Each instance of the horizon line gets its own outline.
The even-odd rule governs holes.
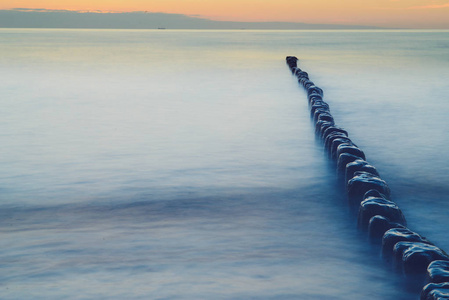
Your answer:
[[[75,29],[159,29],[182,30],[287,30],[291,31],[296,30],[395,30],[422,30],[429,31],[436,30],[440,31],[449,30],[449,28],[439,27],[406,27],[369,25],[331,23],[312,23],[289,21],[240,21],[214,20],[207,17],[195,14],[189,14],[191,15],[176,13],[156,12],[139,10],[137,11],[120,11],[61,9],[31,8],[19,8],[0,9],[0,12],[9,13],[39,14],[44,13],[58,14],[69,13],[84,15],[114,15],[118,16],[123,15],[155,15],[171,17],[187,18],[183,22],[194,21],[203,21],[200,29],[198,23],[194,26],[190,25],[182,26],[171,24],[161,24],[157,26],[147,24],[140,27],[130,27],[123,24],[115,26],[111,23],[106,27],[99,24],[62,24],[43,22],[40,24],[27,24],[23,22],[19,25],[16,21],[12,22],[0,22],[0,28],[20,28]],[[273,24],[274,28],[257,28],[257,26],[265,27]],[[295,26],[314,27],[312,28],[291,28]],[[276,28],[276,26],[280,27],[284,26],[286,28]],[[245,28],[246,24],[250,28]],[[170,19],[166,22],[170,23]],[[241,28],[236,27],[241,25]]]
[[[61,13],[85,14],[100,15],[128,15],[132,14],[149,15],[162,15],[183,17],[206,22],[212,22],[216,24],[232,24],[236,25],[238,24],[251,26],[252,25],[282,25],[286,26],[290,25],[303,26],[315,26],[322,27],[329,26],[329,28],[304,28],[304,30],[311,30],[330,29],[334,30],[345,29],[390,29],[393,27],[386,27],[371,25],[348,24],[334,23],[310,23],[295,21],[240,21],[218,20],[211,19],[205,16],[194,14],[187,14],[145,11],[123,11],[95,10],[57,9],[35,8],[19,8],[0,9],[0,12],[33,13],[52,13],[56,14]],[[303,28],[219,28],[179,28],[175,27],[171,29],[209,29],[213,30],[220,29],[226,30],[229,29],[268,30],[303,30]],[[0,28],[79,28],[74,26],[62,25],[58,26],[57,24],[50,26],[13,27],[11,26],[5,27],[0,24]],[[125,29],[128,27],[119,26],[113,29]],[[150,29],[148,28],[128,28],[131,29]],[[79,25],[81,29],[86,27]],[[99,27],[88,27],[94,29]],[[168,28],[169,26],[159,26]],[[332,27],[341,27],[339,28],[330,28]],[[401,28],[392,28],[396,30]]]

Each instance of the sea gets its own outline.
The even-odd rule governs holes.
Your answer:
[[[314,134],[305,92],[286,66],[285,56],[297,56],[299,67],[308,72],[311,80],[323,90],[337,124],[345,129],[392,189],[392,198],[402,210],[410,228],[449,252],[449,30],[313,30],[307,31],[187,30],[0,29],[0,299],[105,299],[361,299],[402,300],[419,299],[420,286],[412,288],[405,278],[381,258],[379,245],[372,244],[357,227],[355,213],[348,208],[344,187],[336,183],[335,171]]]

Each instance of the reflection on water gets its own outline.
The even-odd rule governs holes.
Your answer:
[[[0,50],[1,98],[0,213],[1,250],[0,255],[2,299],[299,299],[414,299],[417,295],[407,290],[398,275],[381,263],[377,252],[355,228],[353,215],[347,211],[343,192],[334,186],[334,175],[313,136],[305,95],[289,75],[284,60],[286,55],[296,55],[313,80],[323,88],[337,122],[347,129],[392,188],[394,200],[402,207],[411,229],[422,233],[444,249],[449,249],[446,233],[448,204],[447,124],[448,32],[268,31],[162,31],[66,30],[0,30],[4,42]]]

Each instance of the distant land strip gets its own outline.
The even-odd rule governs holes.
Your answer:
[[[385,29],[380,27],[351,25],[329,24],[315,24],[288,22],[247,22],[217,21],[191,16],[180,14],[159,13],[139,11],[133,12],[92,12],[61,10],[33,9],[17,8],[9,10],[0,10],[0,28],[74,28],[107,29],[233,29],[266,30],[290,30],[327,29]]]

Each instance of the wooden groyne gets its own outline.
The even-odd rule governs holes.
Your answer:
[[[308,73],[300,69],[297,64],[298,60],[295,56],[286,56],[286,62],[298,82],[306,91],[311,115],[317,137],[321,140],[329,159],[336,164],[337,178],[347,193],[348,205],[358,211],[357,220],[357,226],[366,233],[372,241],[381,245],[382,257],[402,273],[406,279],[422,286],[421,300],[449,300],[449,258],[448,254],[421,235],[407,228],[406,219],[398,205],[391,200],[390,189],[386,181],[382,179],[376,168],[368,162],[364,153],[351,139],[347,131],[337,125],[331,113],[329,104],[324,101],[324,91],[309,79]]]

